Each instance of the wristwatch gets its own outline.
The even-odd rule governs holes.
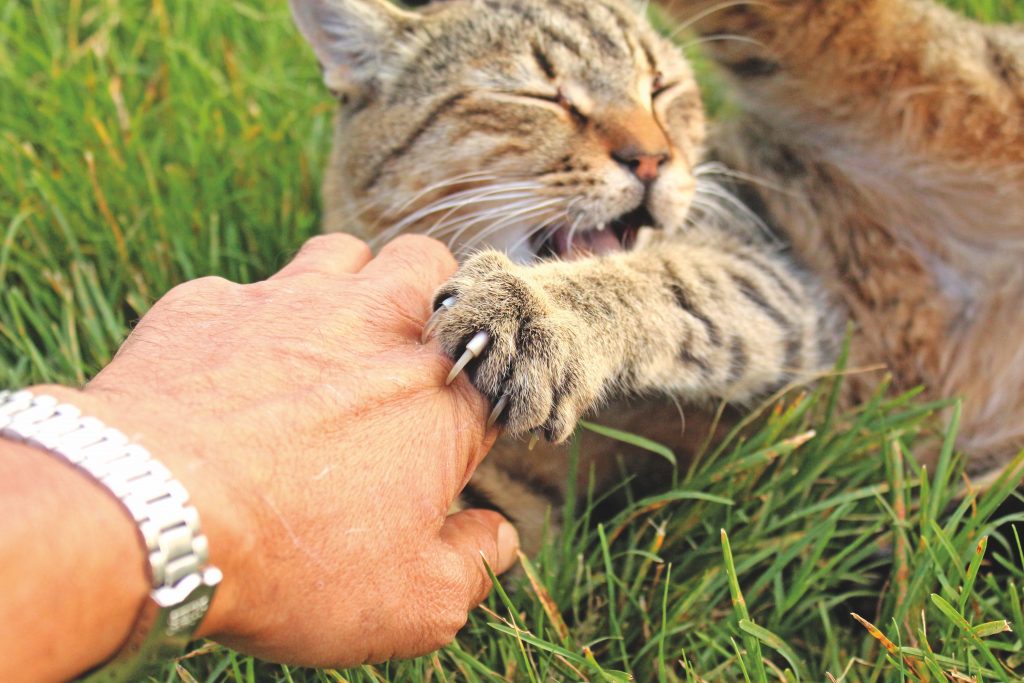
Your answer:
[[[75,466],[111,492],[134,519],[147,555],[151,589],[126,641],[112,659],[77,680],[110,683],[144,680],[146,672],[181,654],[207,612],[222,573],[208,563],[208,542],[201,530],[198,512],[189,502],[187,490],[142,446],[131,443],[125,435],[92,417],[83,417],[77,408],[47,395],[36,395],[24,389],[16,392],[0,391],[0,437],[24,443],[46,451]]]

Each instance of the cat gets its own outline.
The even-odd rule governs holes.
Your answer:
[[[425,232],[446,240],[464,257],[458,273],[438,291],[426,331],[455,362],[450,380],[464,371],[495,406],[490,418],[507,432],[465,491],[465,504],[498,508],[518,525],[526,549],[535,549],[564,493],[567,464],[560,444],[572,435],[580,418],[610,405],[597,419],[686,448],[702,438],[711,421],[688,409],[684,434],[667,395],[694,407],[724,401],[741,409],[792,383],[808,380],[832,367],[849,321],[853,321],[852,365],[886,364],[898,390],[923,385],[930,395],[964,397],[961,442],[976,477],[997,472],[1024,442],[1024,95],[1024,34],[1009,26],[979,26],[928,0],[761,0],[752,3],[675,0],[661,5],[682,27],[694,29],[737,88],[740,113],[709,124],[692,69],[674,44],[651,28],[641,8],[622,0],[442,0],[414,10],[378,0],[290,0],[296,23],[317,54],[326,84],[339,101],[334,147],[324,183],[324,228],[384,240],[401,232]],[[581,450],[594,460],[580,470],[604,486],[616,478],[613,446],[586,438]],[[848,401],[856,401],[877,377],[848,381]],[[527,453],[524,435],[544,436],[538,451]]]

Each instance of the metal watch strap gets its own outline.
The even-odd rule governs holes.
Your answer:
[[[126,642],[112,659],[78,680],[109,683],[141,680],[149,668],[181,654],[205,615],[222,572],[208,564],[208,538],[202,533],[197,509],[189,503],[188,492],[143,446],[131,443],[125,435],[92,417],[82,417],[78,408],[47,395],[35,395],[25,390],[16,392],[0,391],[0,437],[22,442],[61,457],[108,489],[134,518],[147,553],[152,588]]]

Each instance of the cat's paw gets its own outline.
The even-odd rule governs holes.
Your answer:
[[[455,361],[448,383],[465,371],[477,389],[491,399],[493,408],[489,421],[503,424],[513,436],[537,429],[550,441],[560,442],[571,436],[578,420],[596,401],[599,391],[588,368],[577,318],[551,298],[541,285],[531,280],[530,268],[515,265],[500,252],[481,253],[465,263],[451,280],[442,287],[435,299],[435,311],[424,330],[424,340],[435,334],[443,351]]]

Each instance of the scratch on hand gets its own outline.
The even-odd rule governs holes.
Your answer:
[[[320,568],[326,568],[318,553],[315,552],[306,546],[287,520],[274,503],[265,495],[261,493],[260,496],[263,501],[275,515],[288,535],[293,546],[307,556]]]

